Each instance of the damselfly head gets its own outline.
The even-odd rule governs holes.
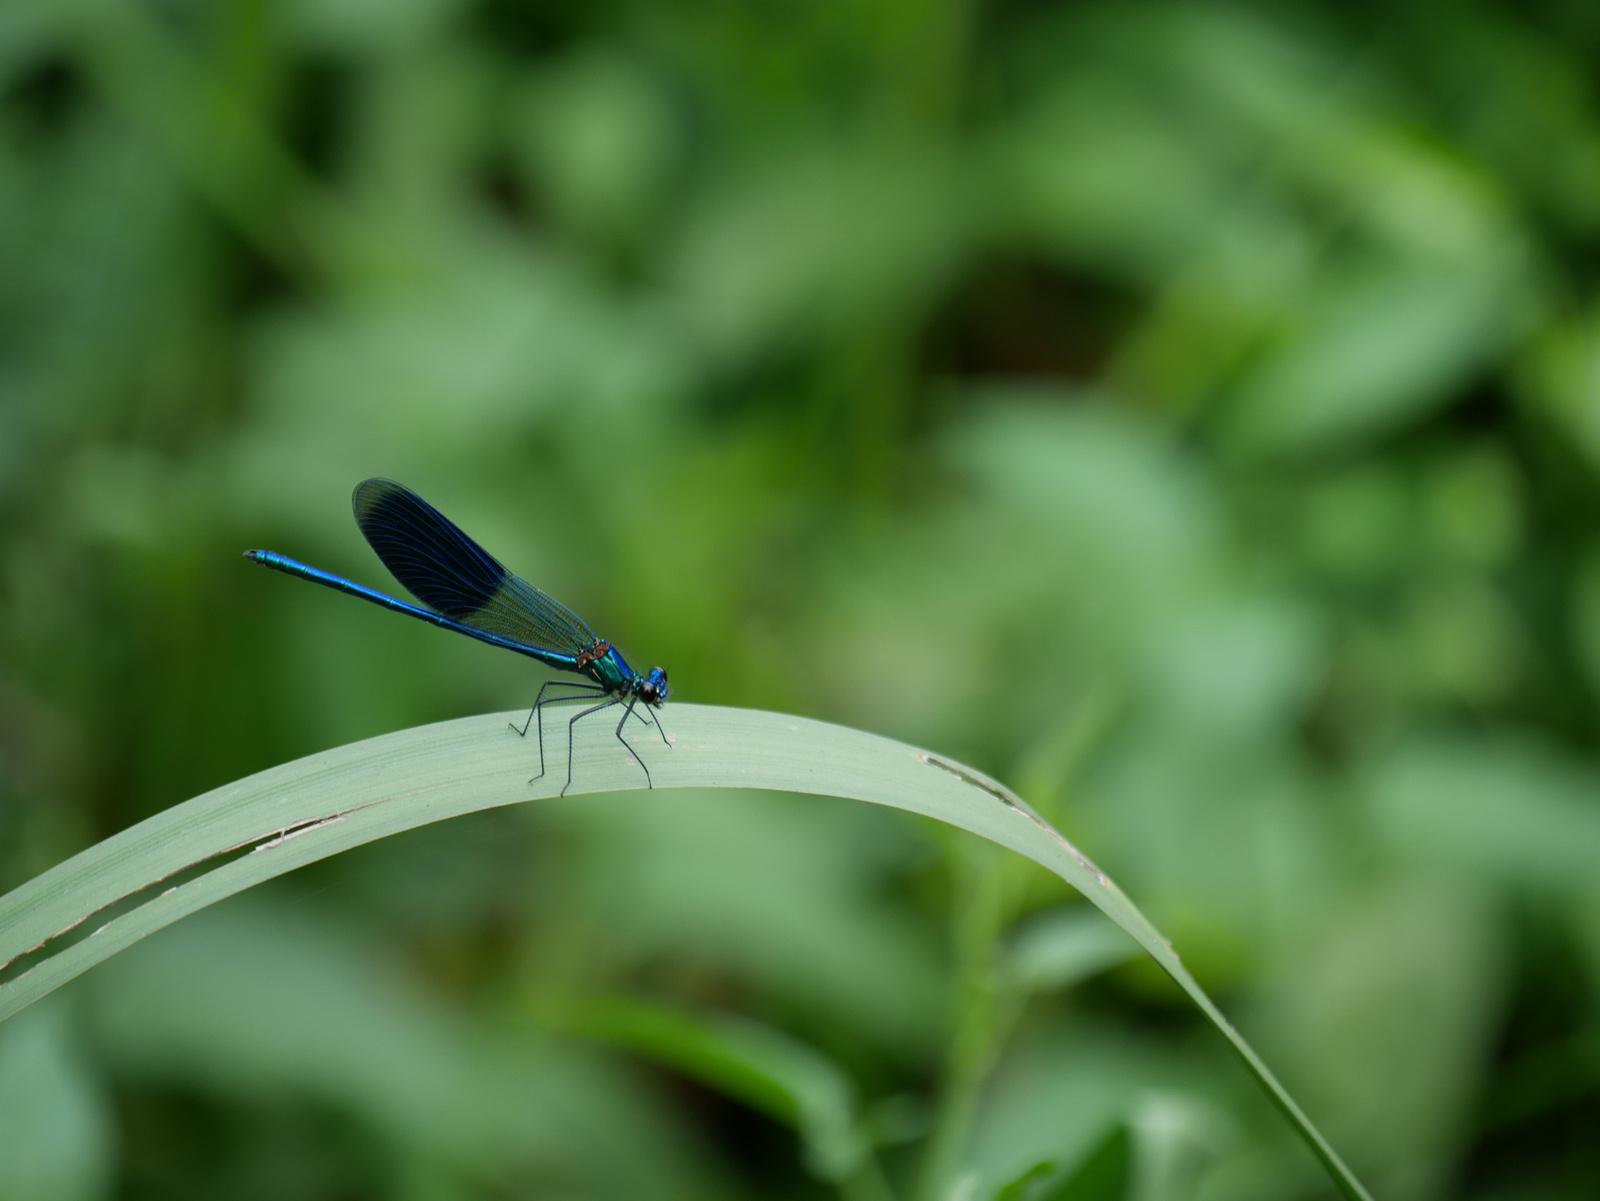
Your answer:
[[[637,690],[640,698],[650,705],[659,706],[666,700],[669,691],[666,671],[658,666],[651,669],[647,676],[639,683]]]

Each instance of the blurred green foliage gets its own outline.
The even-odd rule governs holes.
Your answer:
[[[1398,1200],[1589,1198],[1600,1175],[1600,739],[1600,304],[1600,11],[1585,3],[1118,5],[799,0],[580,5],[516,0],[8,0],[0,16],[0,876],[6,888],[160,807],[283,759],[397,726],[529,702],[536,682],[522,662],[250,568],[238,551],[263,544],[385,586],[347,514],[349,488],[373,473],[405,480],[695,700],[799,710],[936,746],[1004,776],[1078,839],[1162,926],[1377,1195]],[[982,1197],[1303,1198],[1329,1188],[1212,1035],[1144,963],[1123,965],[1043,874],[899,815],[789,797],[651,793],[493,813],[367,848],[177,926],[0,1028],[0,1199]]]

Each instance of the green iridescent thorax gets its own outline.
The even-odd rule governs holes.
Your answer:
[[[600,653],[591,655],[587,652],[582,656],[583,662],[582,671],[609,692],[621,692],[632,681],[634,674],[616,649],[601,641],[594,649]]]

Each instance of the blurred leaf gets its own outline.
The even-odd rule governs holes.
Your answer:
[[[618,998],[589,998],[565,1004],[555,1020],[558,1027],[643,1053],[793,1127],[805,1142],[807,1166],[821,1179],[838,1182],[858,1171],[870,1151],[858,1120],[855,1085],[839,1066],[816,1049],[771,1026],[732,1014],[696,1016],[644,1001]]]
[[[1592,309],[1564,316],[1544,327],[1521,366],[1518,379],[1523,391],[1537,407],[1550,415],[1574,440],[1592,471],[1600,468],[1600,317]]]
[[[363,0],[285,0],[283,19],[298,39],[320,50],[364,55],[410,49],[439,34],[443,25],[460,7],[459,0],[395,0],[377,5]]]
[[[1516,20],[1514,11],[1485,6],[1419,16],[1409,35],[1431,48],[1433,38],[1447,38],[1448,53],[1427,53],[1421,67],[1449,99],[1464,143],[1497,168],[1523,194],[1573,229],[1592,230],[1600,223],[1600,137],[1582,46],[1556,31]]]
[[[1028,583],[1059,590],[1062,576],[1095,583],[1093,590],[1079,586],[1082,600],[1107,629],[1119,628],[1124,637],[1142,632],[1144,623],[1202,597],[1210,584],[1222,515],[1199,464],[1145,420],[1106,399],[1053,387],[988,389],[977,398],[992,401],[951,438],[950,460],[981,485],[985,499],[1026,535],[1045,536],[1049,554],[1016,565]],[[1013,557],[1016,544],[994,547]],[[1002,584],[988,586],[1003,597]]]
[[[590,421],[610,412],[636,419],[677,397],[690,377],[681,348],[654,312],[618,298],[581,262],[496,239],[485,239],[439,270],[327,311],[276,321],[262,331],[259,353],[259,416],[242,440],[247,453],[258,440],[274,464],[303,458],[314,464],[336,456],[338,479],[365,474],[352,466],[429,448],[433,458],[452,449],[464,458],[491,450],[509,435],[582,407]]]
[[[1070,1169],[1060,1169],[1049,1163],[1041,1163],[995,1192],[993,1201],[1124,1201],[1128,1197],[1130,1158],[1130,1138],[1128,1128],[1119,1124],[1111,1129],[1101,1141]]]
[[[1223,204],[1221,175],[1200,146],[1173,125],[1135,81],[1093,66],[1063,74],[1062,82],[1037,100],[1031,111],[995,138],[993,175],[1005,185],[1008,203],[998,216],[1046,249],[1147,282],[1161,280],[1205,237]]]
[[[1369,791],[1371,812],[1378,830],[1392,849],[1412,860],[1444,866],[1466,877],[1497,880],[1534,890],[1589,888],[1600,853],[1600,810],[1594,804],[1600,783],[1592,771],[1526,739],[1503,737],[1491,740],[1437,737],[1415,739],[1374,766]]]
[[[1036,1187],[1055,1173],[1054,1165],[1047,1160],[1034,1165],[1019,1176],[1003,1185],[994,1195],[994,1201],[1026,1201]]]
[[[1248,595],[1207,601],[1195,596],[1185,612],[1149,630],[1148,690],[1151,701],[1168,718],[1199,735],[1238,743],[1259,738],[1292,723],[1305,709],[1314,685],[1319,658],[1315,627],[1306,611],[1283,597]]]
[[[90,1201],[111,1196],[114,1164],[115,1130],[108,1097],[85,1063],[70,1020],[70,1009],[54,1003],[42,1005],[0,1028],[0,1201]]]
[[[310,251],[288,215],[300,206],[332,218],[337,208],[281,141],[261,110],[250,68],[267,43],[259,24],[245,42],[251,52],[235,56],[203,53],[216,47],[194,47],[154,14],[136,6],[100,3],[96,0],[66,0],[61,11],[71,13],[82,60],[115,113],[158,153],[175,177],[164,182],[183,185],[287,273],[308,279],[312,271]]]
[[[555,772],[529,785],[526,744],[504,730],[511,713],[403,731],[281,766],[179,805],[121,833],[0,898],[0,953],[7,965],[119,903],[131,908],[0,986],[0,1013],[11,1014],[145,935],[243,888],[352,846],[444,817],[556,793]],[[665,711],[672,751],[650,736],[636,736],[663,787],[762,787],[848,796],[918,812],[980,835],[1034,859],[1073,885],[1144,946],[1226,1038],[1348,1197],[1366,1194],[1267,1068],[1185,970],[1172,948],[1101,870],[1019,799],[988,778],[922,751],[862,732],[779,714],[678,704]],[[579,791],[638,787],[637,769],[624,749],[600,737],[586,741],[574,772]],[[149,898],[148,891],[181,872],[248,847],[249,851]]]
[[[1219,1115],[1216,1107],[1193,1095],[1160,1090],[1141,1097],[1134,1106],[1129,1121],[1133,1136],[1132,1195],[1137,1201],[1180,1201],[1192,1197],[1203,1171],[1231,1140],[1233,1132],[1226,1118]]]
[[[1065,1175],[1091,1159],[1117,1129],[1126,1131],[1128,1117],[1151,1089],[1171,1090],[1188,1070],[1171,1051],[1145,1046],[1113,1026],[1093,1020],[1038,1024],[1010,1046],[991,1083],[966,1160],[991,1191],[1019,1179],[1043,1161]]]
[[[613,54],[590,52],[532,82],[519,101],[515,135],[530,164],[534,184],[541,185],[559,220],[581,237],[598,241],[602,247],[633,239],[649,225],[653,209],[661,206],[668,174],[677,164],[681,137],[666,98],[638,65]]]
[[[1328,913],[1324,930],[1307,934],[1270,976],[1253,1029],[1281,1053],[1293,1078],[1319,1112],[1328,1114],[1367,1172],[1383,1180],[1385,1197],[1432,1197],[1456,1173],[1456,1149],[1489,1054],[1499,1009],[1502,947],[1497,925],[1484,911],[1486,899],[1480,883],[1469,876],[1456,883],[1420,877],[1358,891]]]
[[[380,1136],[407,1173],[438,1171],[470,1180],[512,1179],[533,1169],[576,1175],[613,1197],[688,1197],[708,1184],[673,1152],[676,1132],[653,1118],[645,1098],[601,1064],[558,1045],[483,1030],[424,993],[410,973],[330,915],[315,919],[253,901],[233,902],[160,934],[92,980],[94,1029],[112,1064],[124,1079],[191,1087],[240,1100],[301,1096],[344,1112]]]
[[[1472,271],[1395,262],[1336,275],[1245,384],[1230,419],[1230,433],[1239,445],[1259,454],[1338,449],[1413,421],[1449,398],[1450,390],[1507,344],[1525,322],[1516,305],[1525,286],[1512,271],[1492,263]]]
[[[581,840],[573,859],[578,875],[573,899],[593,926],[607,930],[608,955],[623,975],[664,957],[724,968],[761,993],[815,1018],[818,1029],[866,1040],[902,1055],[925,1056],[941,1037],[946,1008],[940,951],[907,909],[885,905],[881,890],[907,851],[900,828],[857,806],[731,790],[682,791],[662,796],[632,794],[559,804],[550,816]]]
[[[1059,907],[1030,919],[1009,945],[1002,972],[1013,988],[1029,991],[1067,989],[1138,954],[1138,950],[1121,931],[1097,911],[1074,905]]]
[[[1316,914],[1343,883],[1334,854],[1339,832],[1319,803],[1316,780],[1297,762],[1268,741],[1236,743],[1190,736],[1189,727],[1152,722],[1130,728],[1082,786],[1073,813],[1080,829],[1111,855],[1186,949],[1186,961],[1211,987],[1228,988],[1257,968],[1269,948],[1300,938],[1302,922]]]
[[[959,211],[953,200],[952,165],[937,148],[892,142],[842,149],[831,145],[791,154],[741,188],[731,188],[691,224],[678,269],[683,306],[703,344],[718,358],[735,364],[766,350],[790,351],[800,338],[835,337],[899,317],[951,269],[959,241]]]

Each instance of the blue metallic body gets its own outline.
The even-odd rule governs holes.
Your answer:
[[[577,655],[525,645],[514,640],[466,625],[421,606],[407,602],[332,573],[314,567],[277,552],[262,550],[245,551],[245,557],[264,566],[309,580],[436,625],[502,648],[526,655],[557,669],[579,672]],[[620,668],[626,678],[635,674],[623,663]],[[621,657],[613,652],[620,664]]]

